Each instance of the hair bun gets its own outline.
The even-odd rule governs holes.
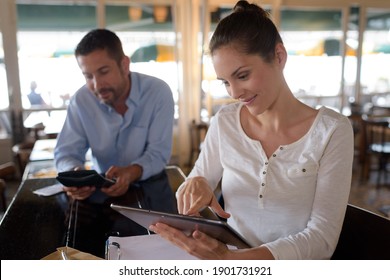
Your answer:
[[[260,7],[254,4],[250,4],[248,1],[244,0],[241,0],[237,2],[233,9],[235,13],[236,12],[253,11],[259,12],[259,8]]]

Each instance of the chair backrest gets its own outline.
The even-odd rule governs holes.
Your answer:
[[[190,127],[191,147],[190,157],[188,162],[187,165],[191,168],[199,155],[201,148],[201,146],[207,133],[209,127],[207,123],[201,122],[198,123],[193,120]]]
[[[29,161],[29,158],[31,153],[34,146],[35,141],[31,142],[27,141],[22,143],[16,144],[12,147],[12,150],[15,158],[18,165],[20,176],[23,176],[24,171],[26,166]]]
[[[386,107],[375,105],[373,105],[368,109],[367,113],[372,116],[376,116],[378,117],[383,116],[385,117],[390,116],[390,107]]]
[[[15,176],[16,170],[15,163],[13,162],[7,162],[3,164],[0,164],[0,178],[3,179],[12,178]]]
[[[362,128],[363,128],[361,141],[362,149],[363,150],[359,151],[365,155],[366,152],[376,152],[384,150],[380,146],[379,149],[372,149],[372,144],[381,145],[385,145],[385,143],[390,141],[389,136],[390,138],[390,128],[389,130],[390,117],[380,117],[376,116],[362,115]],[[362,160],[365,160],[365,156]]]
[[[167,174],[169,182],[171,186],[173,192],[175,193],[181,184],[185,181],[186,177],[186,176],[182,170],[177,166],[173,165],[169,165],[165,167],[165,170]]]
[[[390,220],[374,213],[352,205],[348,204],[343,226],[337,247],[331,259],[348,260],[390,260]]]
[[[0,212],[5,212],[7,207],[5,191],[6,185],[4,180],[0,178]]]

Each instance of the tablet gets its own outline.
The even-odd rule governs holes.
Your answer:
[[[160,222],[172,226],[189,234],[196,229],[214,238],[219,240],[224,243],[235,246],[238,248],[248,248],[253,247],[244,238],[224,221],[216,220],[212,220],[200,217],[189,216],[155,211],[130,207],[115,204],[111,204],[111,208],[117,211],[135,222],[148,229],[150,225]]]

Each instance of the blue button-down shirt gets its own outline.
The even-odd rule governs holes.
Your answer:
[[[99,172],[106,172],[111,165],[126,166],[133,164],[137,164],[143,167],[142,181],[163,170],[171,155],[173,126],[174,106],[172,93],[168,85],[160,79],[139,73],[131,72],[131,91],[126,103],[128,109],[123,117],[110,106],[103,103],[85,86],[81,87],[72,98],[67,111],[67,116],[62,130],[58,137],[56,147],[54,152],[56,167],[59,172],[73,169],[79,166],[84,166],[86,152],[91,148],[93,168]]]

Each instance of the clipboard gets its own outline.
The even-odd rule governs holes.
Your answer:
[[[150,225],[160,222],[171,226],[183,231],[188,234],[192,233],[196,229],[207,234],[208,235],[219,240],[225,244],[232,245],[240,249],[243,248],[250,248],[252,247],[249,242],[245,240],[242,236],[224,221],[207,219],[202,217],[197,217],[149,210],[124,206],[112,203],[111,208],[117,211],[135,222],[148,229]]]

